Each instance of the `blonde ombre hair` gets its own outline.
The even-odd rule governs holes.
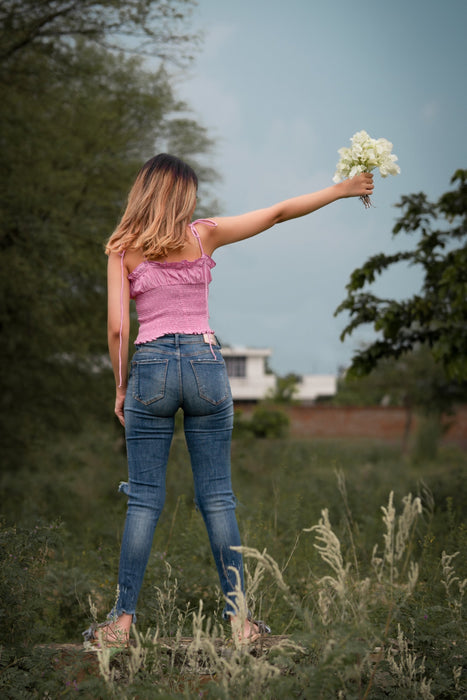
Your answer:
[[[105,253],[120,252],[130,249],[141,249],[146,259],[154,259],[166,256],[169,252],[183,247],[186,241],[186,230],[195,209],[198,180],[192,168],[181,160],[173,156],[162,153],[148,160],[142,167],[129,194],[126,209],[119,224],[108,241]]]

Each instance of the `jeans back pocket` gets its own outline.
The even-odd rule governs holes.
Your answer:
[[[168,359],[154,360],[140,360],[132,362],[133,386],[133,398],[146,406],[160,400],[165,396],[168,365]]]
[[[199,396],[213,405],[217,405],[223,402],[226,398],[230,397],[230,387],[224,362],[217,360],[190,360],[198,388]]]

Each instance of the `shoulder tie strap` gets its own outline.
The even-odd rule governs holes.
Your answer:
[[[121,262],[121,279],[120,302],[120,318],[119,341],[119,388],[122,387],[122,348],[123,326],[123,299],[124,277],[124,260],[125,250],[120,254]]]
[[[217,223],[210,219],[197,219],[197,220],[189,224],[189,226],[193,234],[197,239],[199,244],[202,255],[204,255],[204,251],[200,237],[198,232],[196,228],[196,224],[201,223],[205,224],[211,227],[217,227]]]

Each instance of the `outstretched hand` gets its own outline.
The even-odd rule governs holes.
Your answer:
[[[373,175],[370,173],[363,173],[343,181],[340,185],[342,186],[344,197],[363,196],[370,196],[373,192],[374,188],[373,179]]]

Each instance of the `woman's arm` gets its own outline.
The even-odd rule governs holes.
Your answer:
[[[202,228],[202,224],[198,225],[203,231],[203,245],[209,254],[219,247],[252,237],[279,223],[306,215],[342,198],[366,195],[370,195],[373,191],[373,174],[365,173],[316,192],[292,198],[278,203],[266,208],[253,211],[239,216],[214,218],[213,220],[218,224],[216,228]]]
[[[108,340],[109,352],[116,384],[116,391],[115,412],[121,424],[125,425],[123,407],[126,393],[127,383],[128,349],[129,339],[129,290],[128,271],[123,263],[123,288],[122,284],[122,261],[120,255],[116,253],[110,253],[108,261]]]

